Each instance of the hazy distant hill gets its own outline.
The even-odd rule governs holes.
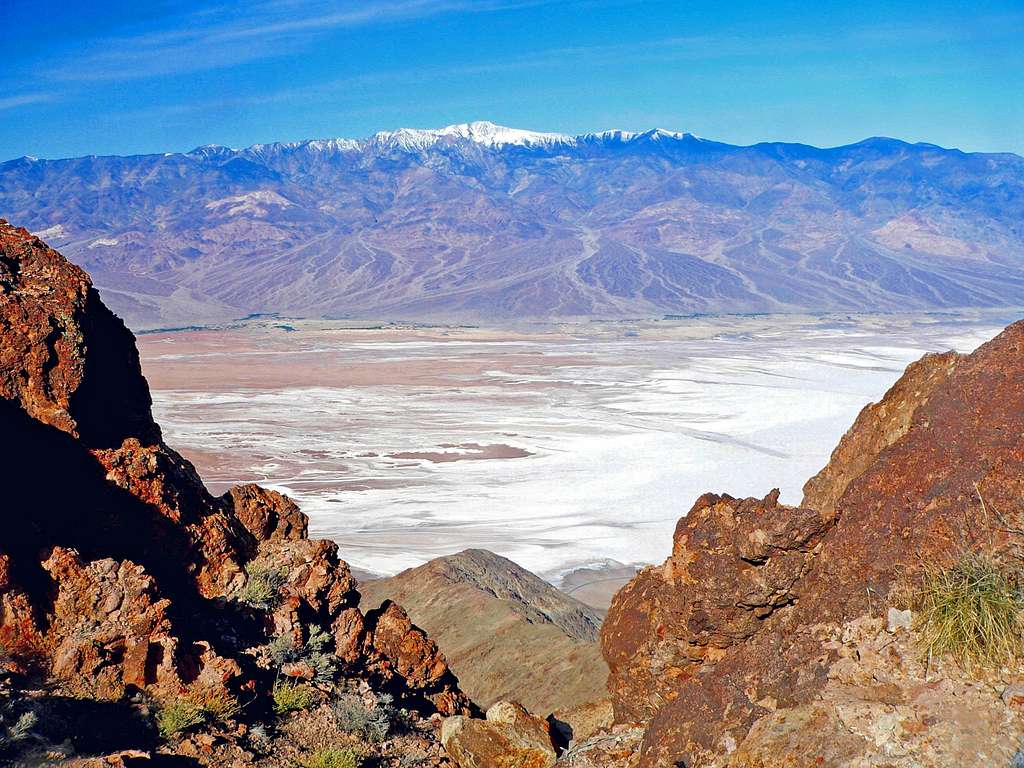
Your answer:
[[[0,164],[0,215],[29,228],[91,271],[106,301],[137,327],[216,320],[265,310],[313,316],[495,319],[534,316],[628,316],[707,311],[884,310],[1024,304],[1024,158],[1010,154],[975,154],[882,138],[831,149],[776,143],[739,147],[661,130],[635,134],[617,131],[571,137],[473,123],[432,131],[404,130],[377,134],[364,142],[344,139],[261,145],[239,150],[208,145],[187,153],[50,160],[23,158]]]

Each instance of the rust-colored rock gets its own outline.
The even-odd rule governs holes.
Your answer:
[[[127,691],[148,689],[156,695],[173,696],[200,678],[212,685],[221,686],[241,671],[236,663],[221,659],[207,648],[198,647],[185,654],[177,637],[172,635],[172,623],[167,613],[170,602],[159,597],[154,579],[136,564],[106,559],[84,564],[74,551],[56,548],[44,564],[56,584],[57,594],[53,605],[48,634],[52,648],[52,675],[63,682],[66,689],[82,696],[110,700],[121,699]],[[211,665],[217,672],[203,672]]]
[[[261,547],[258,562],[262,567],[280,571],[285,577],[281,592],[283,599],[274,616],[277,633],[294,631],[298,624],[316,619],[330,625],[342,609],[356,605],[358,601],[355,582],[347,564],[338,557],[337,545],[327,540],[281,540],[275,539]]]
[[[834,515],[837,502],[851,482],[861,475],[877,457],[879,453],[905,435],[910,428],[917,409],[926,403],[938,386],[944,382],[956,368],[963,356],[954,351],[940,354],[928,354],[908,366],[904,374],[879,402],[866,405],[833,452],[828,464],[805,484],[802,506],[815,509],[826,515]]]
[[[115,447],[131,436],[149,445],[158,441],[161,434],[151,415],[151,400],[131,333],[101,302],[87,275],[37,238],[0,220],[0,369],[0,397],[17,402],[32,418],[71,434],[93,448]]]
[[[763,629],[766,618],[780,608],[790,605],[798,598],[797,584],[807,573],[816,547],[832,523],[813,510],[779,505],[777,491],[762,500],[737,500],[728,496],[704,495],[677,525],[672,555],[663,566],[647,568],[617,594],[602,630],[603,649],[611,670],[609,682],[619,721],[651,718],[661,705],[675,697],[681,682],[722,658],[727,650]]]
[[[959,362],[954,371],[915,412],[908,432],[884,451],[846,490],[836,505],[839,521],[816,565],[815,590],[805,609],[846,619],[868,608],[868,593],[884,598],[899,573],[911,578],[924,563],[949,563],[966,549],[1000,551],[1011,543],[1021,543],[1010,530],[1024,528],[1024,445],[1019,438],[1024,432],[1024,322],[1017,322]]]
[[[225,503],[230,503],[235,516],[248,531],[259,541],[305,539],[308,533],[308,518],[290,498],[275,491],[265,489],[255,484],[247,484],[233,487],[222,499]]]
[[[457,716],[446,719],[442,729],[442,743],[459,768],[552,768],[556,761],[556,754],[547,723],[542,719],[529,714],[520,704],[503,701],[495,704],[487,711],[485,720]]]
[[[387,685],[397,682],[428,699],[439,712],[450,715],[470,712],[471,704],[458,688],[458,682],[438,648],[423,631],[414,625],[399,605],[386,601],[381,607],[367,613],[365,617],[366,645],[370,670]]]
[[[335,619],[331,627],[331,632],[335,639],[335,653],[344,663],[353,664],[363,657],[363,640],[365,636],[365,619],[362,611],[352,606],[341,611]]]

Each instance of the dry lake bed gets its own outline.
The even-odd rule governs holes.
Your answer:
[[[529,327],[512,330],[391,327],[362,329],[327,323],[264,320],[229,329],[146,334],[138,342],[166,440],[195,463],[211,491],[219,494],[235,483],[254,481],[291,495],[310,517],[312,534],[337,540],[343,557],[356,568],[386,575],[468,546],[491,549],[556,582],[581,590],[598,604],[602,572],[621,584],[622,564],[658,562],[669,553],[674,524],[705,491],[760,496],[779,486],[785,502],[800,502],[802,483],[824,465],[835,444],[864,404],[881,396],[909,363],[928,351],[970,350],[996,334],[1012,317],[934,315],[926,316],[782,316],[697,318],[672,321]]]

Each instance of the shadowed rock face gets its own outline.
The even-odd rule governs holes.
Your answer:
[[[818,545],[832,523],[813,510],[779,505],[777,490],[763,500],[738,500],[728,496],[704,495],[677,525],[672,556],[662,566],[646,568],[616,595],[602,631],[603,651],[611,669],[609,684],[619,721],[645,720],[653,716],[666,701],[671,701],[680,685],[723,659],[729,651],[763,630],[769,617],[797,601]]]
[[[617,595],[602,631],[603,649],[612,671],[609,683],[618,718],[650,721],[642,749],[642,766],[731,764],[723,755],[742,742],[753,724],[771,715],[784,724],[784,710],[809,704],[829,685],[841,656],[843,627],[862,616],[884,614],[889,593],[897,579],[914,579],[924,563],[951,564],[965,551],[1005,553],[1020,543],[1015,535],[1024,517],[1024,367],[1024,323],[1017,323],[969,356],[930,356],[913,365],[879,404],[867,407],[835,452],[830,463],[808,486],[804,509],[781,507],[773,499],[737,501],[724,497],[704,497],[677,527],[672,555],[663,567],[647,569]],[[833,715],[799,709],[793,721],[832,722]],[[771,729],[764,724],[757,731],[761,750]]]
[[[160,440],[160,432],[151,415],[151,402],[131,332],[101,303],[86,274],[23,230],[0,225],[0,288],[3,302],[0,308],[4,344],[0,351],[0,396],[18,402],[31,417],[74,435],[90,448],[114,448],[131,436],[148,446]]]
[[[19,664],[40,666],[79,695],[112,700],[142,689],[158,698],[177,695],[188,685],[266,695],[270,680],[241,650],[267,641],[267,635],[289,633],[300,643],[316,628],[333,634],[337,655],[347,674],[372,680],[420,709],[450,713],[469,711],[470,705],[435,644],[394,605],[383,615],[363,618],[355,583],[332,542],[307,540],[307,519],[287,497],[252,486],[237,487],[218,500],[209,494],[190,463],[164,444],[150,411],[150,398],[131,333],[99,300],[86,275],[29,233],[0,221],[0,485],[10,503],[3,505],[4,536],[0,540],[0,641]],[[273,612],[253,611],[225,598],[246,581],[245,566],[257,559],[285,574]]]

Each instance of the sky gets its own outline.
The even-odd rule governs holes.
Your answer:
[[[240,147],[262,142],[338,137],[360,138],[396,127],[429,128],[480,119],[521,128],[575,134],[594,130],[667,128],[738,144],[780,140],[832,146],[881,135],[977,151],[1024,151],[1024,0],[815,2],[579,0],[368,0],[361,2],[313,0],[0,0],[0,159],[184,151],[209,143]]]

